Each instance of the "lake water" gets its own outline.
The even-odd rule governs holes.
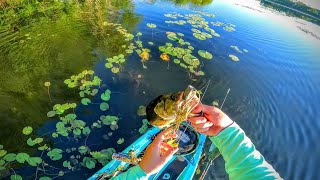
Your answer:
[[[314,32],[320,32],[320,28],[304,21],[288,17],[264,8],[254,1],[209,1],[202,6],[190,3],[176,3],[180,1],[112,1],[100,4],[96,1],[85,1],[84,5],[70,5],[54,13],[45,13],[45,15],[29,16],[22,21],[18,21],[15,16],[5,16],[13,23],[1,25],[0,40],[0,86],[0,142],[6,151],[13,153],[26,152],[33,156],[40,156],[48,165],[48,172],[38,171],[36,177],[47,176],[62,179],[85,179],[102,167],[98,162],[92,170],[73,164],[73,171],[62,166],[64,160],[76,159],[80,162],[85,155],[80,157],[72,147],[77,149],[81,146],[88,146],[92,152],[111,147],[121,151],[140,136],[138,130],[141,126],[143,117],[137,116],[137,108],[142,105],[146,106],[151,100],[161,94],[180,91],[190,84],[197,88],[201,88],[211,79],[211,83],[202,102],[209,105],[215,100],[222,101],[227,89],[231,89],[223,109],[228,115],[240,125],[265,158],[279,173],[284,179],[319,179],[320,175],[317,167],[320,162],[320,146],[317,142],[320,134],[320,113],[318,106],[320,102],[320,50],[320,40],[302,31],[297,27],[302,27]],[[55,131],[59,117],[47,118],[47,112],[52,110],[54,104],[61,104],[74,102],[78,104],[74,111],[78,118],[90,125],[98,120],[101,115],[113,115],[119,117],[118,125],[119,129],[112,131],[107,125],[100,128],[93,128],[89,136],[52,138],[51,134]],[[204,49],[213,55],[213,59],[208,60],[201,57],[203,76],[190,75],[186,70],[173,62],[174,57],[168,63],[160,59],[159,47],[170,41],[165,32],[179,32],[184,34],[183,39],[189,42],[195,49],[193,53],[199,57],[197,50]],[[120,72],[115,74],[105,67],[106,58],[125,53],[121,45],[129,43],[112,27],[103,25],[105,21],[122,24],[131,34],[142,33],[139,39],[143,42],[143,46],[150,49],[150,59],[144,63],[147,69],[142,68],[141,58],[135,53],[126,55]],[[97,96],[91,98],[92,103],[88,106],[81,105],[78,89],[70,89],[63,82],[72,75],[91,69],[102,80]],[[215,14],[214,18],[201,15],[220,36],[203,40],[194,38],[191,24],[180,25],[164,23],[176,20],[163,15],[169,13],[177,12],[182,15],[198,13],[194,11],[199,11]],[[39,136],[45,137],[44,142],[50,147],[63,149],[63,158],[57,162],[51,160],[35,148],[27,145],[26,141],[29,137],[22,134],[22,129],[26,126],[33,126],[32,139]],[[7,170],[1,170],[0,177],[7,179],[14,173],[11,168],[25,179],[35,179],[36,168],[14,162],[6,164]],[[209,171],[206,179],[227,179],[223,159],[219,157]],[[100,111],[99,105],[102,101],[99,95],[107,89],[111,89],[110,110]],[[224,31],[223,26],[213,26],[210,22],[234,23],[235,32]],[[241,61],[236,62],[229,59],[229,54],[235,54]],[[147,23],[157,24],[155,29],[148,28]],[[237,52],[229,46],[238,46],[242,53]],[[124,138],[124,144],[117,144],[118,138]],[[43,84],[47,81],[51,82],[49,90]],[[108,132],[113,132],[113,136],[108,136]],[[153,42],[153,46],[146,43]]]

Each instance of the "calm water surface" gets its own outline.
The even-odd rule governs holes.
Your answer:
[[[141,40],[145,42],[152,41],[156,46],[150,47],[152,56],[147,63],[148,69],[143,70],[139,58],[135,55],[129,56],[122,72],[115,76],[104,66],[106,57],[118,54],[119,50],[118,46],[120,39],[110,34],[99,34],[100,27],[92,28],[78,22],[78,20],[70,21],[70,17],[65,15],[66,21],[61,20],[47,23],[43,22],[40,29],[34,29],[36,22],[21,29],[21,34],[31,31],[43,34],[53,34],[33,41],[38,46],[32,45],[16,46],[10,43],[16,38],[20,38],[19,33],[2,32],[1,54],[10,54],[3,59],[13,58],[22,61],[15,64],[1,63],[2,85],[0,90],[2,101],[0,106],[1,116],[1,136],[0,143],[12,151],[18,151],[25,140],[19,135],[22,128],[27,125],[37,128],[40,135],[54,130],[56,121],[48,121],[45,113],[52,108],[42,83],[49,79],[52,83],[52,95],[54,103],[62,103],[78,99],[77,95],[63,86],[63,80],[86,69],[93,69],[102,80],[102,89],[110,88],[113,92],[110,113],[120,116],[119,128],[110,139],[100,138],[110,130],[102,129],[88,139],[93,149],[101,149],[105,147],[115,147],[119,152],[140,136],[137,131],[141,126],[141,118],[136,115],[136,110],[141,105],[145,105],[159,94],[183,90],[189,83],[199,88],[204,86],[208,80],[212,81],[203,101],[207,104],[211,104],[213,100],[222,100],[228,88],[232,88],[223,110],[241,126],[268,162],[286,179],[319,179],[318,165],[320,161],[320,146],[318,142],[320,127],[318,104],[320,103],[320,50],[320,41],[295,28],[293,20],[288,18],[288,22],[279,21],[270,10],[261,13],[226,2],[216,1],[204,6],[188,4],[182,6],[166,1],[140,1],[136,0],[122,12],[124,16],[115,16],[115,20],[122,24],[134,34],[139,31],[143,33]],[[206,61],[202,70],[207,74],[194,82],[190,80],[187,73],[173,63],[167,64],[159,59],[158,46],[167,43],[165,31],[182,32],[186,40],[192,43],[196,50],[205,49],[214,55],[213,60]],[[222,37],[199,41],[192,36],[191,25],[169,25],[163,22],[169,19],[162,15],[173,11],[183,14],[193,13],[194,9],[215,14],[216,16],[213,20],[206,16],[207,21],[219,21],[236,25],[234,32],[228,32],[219,27],[212,27]],[[220,156],[215,162],[206,178],[211,179],[227,179],[223,160]],[[97,107],[93,105],[88,109],[79,107],[76,112],[89,123],[99,118],[101,114],[96,111]],[[102,166],[98,166],[92,170],[85,170],[81,173],[68,173],[61,179],[73,179],[77,175],[81,179],[89,176]],[[227,55],[236,53],[230,45],[235,45],[242,49],[247,49],[248,53],[237,54],[239,62],[232,62]],[[44,58],[43,65],[30,65],[25,56],[31,57]],[[66,143],[54,141],[57,147],[66,148],[71,146],[72,142]],[[18,75],[14,76],[7,72],[8,65],[16,70]],[[18,172],[28,174],[34,171],[27,168],[19,168]],[[146,23],[153,23],[158,26],[153,33]],[[120,137],[125,138],[125,144],[117,145],[116,140]],[[34,55],[20,52],[35,50]],[[91,18],[97,22],[105,17]],[[139,73],[143,78],[137,79]]]

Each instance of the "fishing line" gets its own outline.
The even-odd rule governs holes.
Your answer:
[[[203,180],[207,173],[210,167],[213,163],[213,160],[216,158],[214,158],[210,160],[207,166],[202,174],[199,179],[199,180]],[[222,108],[227,97],[230,91],[230,88],[229,88],[224,98],[223,102],[220,107],[220,110],[222,110]],[[218,157],[220,153],[216,156],[217,157]]]

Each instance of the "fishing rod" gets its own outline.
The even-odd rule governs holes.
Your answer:
[[[216,150],[211,157],[211,159],[207,165],[204,171],[201,175],[199,179],[199,180],[203,180],[207,173],[210,167],[213,163],[213,162],[220,154],[219,150]],[[228,95],[230,91],[230,88],[229,88],[220,107],[220,110],[222,110],[223,106]],[[210,146],[209,153],[211,148]]]

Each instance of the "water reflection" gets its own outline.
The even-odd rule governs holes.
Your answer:
[[[25,142],[25,137],[22,137],[20,131],[24,126],[29,125],[36,127],[41,126],[46,120],[46,112],[51,109],[53,104],[76,100],[78,95],[74,91],[66,90],[62,80],[71,75],[76,74],[85,69],[90,69],[98,59],[96,54],[112,55],[122,53],[123,49],[117,44],[127,44],[122,35],[111,26],[105,26],[106,21],[122,24],[128,31],[132,31],[142,18],[134,13],[134,5],[131,0],[119,1],[115,0],[111,1],[98,1],[86,0],[81,2],[70,2],[66,3],[58,2],[44,2],[36,4],[30,4],[2,2],[0,36],[0,72],[1,76],[0,87],[0,98],[1,102],[0,109],[0,130],[1,144],[5,146],[7,150],[14,152],[26,147]],[[46,88],[43,83],[47,81],[51,81],[51,94],[53,102],[49,101]]]

